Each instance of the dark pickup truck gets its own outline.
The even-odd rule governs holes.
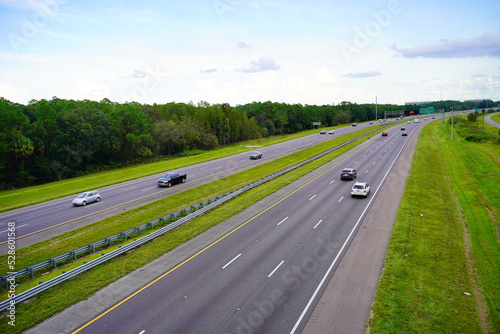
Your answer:
[[[182,183],[186,181],[187,175],[184,173],[177,172],[179,173],[167,173],[160,178],[157,182],[158,186],[161,187],[169,187],[174,184],[178,183]]]

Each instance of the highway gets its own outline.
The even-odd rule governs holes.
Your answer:
[[[17,247],[21,248],[37,242],[42,241],[61,234],[104,219],[122,212],[186,190],[201,185],[206,184],[234,173],[242,171],[331,139],[367,126],[379,126],[378,122],[372,125],[367,124],[360,124],[356,127],[349,126],[335,130],[335,135],[325,135],[315,134],[281,143],[257,149],[263,152],[263,159],[257,160],[249,160],[249,154],[254,148],[249,147],[249,152],[239,154],[187,167],[178,171],[187,172],[187,183],[181,184],[168,188],[160,188],[156,186],[156,181],[163,173],[113,185],[99,189],[102,199],[99,203],[93,203],[83,207],[73,207],[71,203],[76,194],[62,198],[6,212],[0,214],[0,254],[6,253],[7,227],[7,222],[16,222]]]
[[[200,250],[194,251],[176,264],[166,268],[147,284],[137,287],[134,293],[102,311],[103,305],[96,306],[97,312],[88,312],[88,319],[71,325],[80,333],[228,333],[300,333],[321,295],[365,217],[366,213],[405,145],[418,125],[412,123],[404,125],[409,133],[408,137],[401,136],[399,127],[389,130],[389,136],[376,138],[340,162],[334,163],[312,179],[280,199],[274,201],[229,232]],[[346,167],[358,168],[358,181],[366,181],[371,184],[372,192],[368,198],[351,198],[349,190],[354,181],[339,181],[340,171]]]

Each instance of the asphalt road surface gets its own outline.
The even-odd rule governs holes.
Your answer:
[[[347,127],[336,129],[334,135],[328,134],[324,135],[316,134],[257,149],[263,152],[263,158],[258,160],[250,160],[249,155],[253,148],[249,148],[249,153],[243,153],[187,167],[179,171],[187,173],[187,182],[167,188],[158,188],[156,182],[163,173],[125,182],[99,189],[102,198],[100,202],[74,208],[70,201],[78,194],[6,212],[0,214],[0,254],[6,253],[7,222],[16,222],[16,246],[21,248],[104,219],[130,209],[138,207],[154,201],[227,176],[285,156],[339,136],[357,130],[364,127],[377,126],[377,121],[374,125],[361,124],[356,127]]]
[[[390,129],[388,137],[377,137],[254,205],[243,213],[232,218],[141,269],[102,290],[93,297],[52,318],[33,329],[28,333],[68,333],[76,330],[81,333],[299,333],[361,333],[380,271],[391,226],[391,212],[396,212],[416,140],[415,130],[421,128],[416,124],[406,125],[409,137],[400,136],[399,128]],[[372,192],[368,198],[351,198],[349,190],[354,181],[339,181],[340,172],[345,166],[358,168],[358,180],[371,183]],[[357,293],[334,300],[327,297],[331,293],[341,296],[350,291],[363,291],[363,298],[353,300]],[[343,312],[349,316],[332,323]],[[380,196],[385,188],[390,189],[386,197]]]
[[[484,117],[484,121],[489,124],[495,127],[500,128],[500,123],[498,123],[492,120],[491,117],[496,114],[492,114],[488,115]]]

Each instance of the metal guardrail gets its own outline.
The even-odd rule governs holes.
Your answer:
[[[40,281],[39,285],[27,290],[4,301],[0,302],[0,311],[6,310],[8,307],[33,297],[39,293],[89,270],[94,267],[125,253],[181,225],[215,207],[220,205],[244,192],[289,172],[336,150],[352,142],[377,130],[373,130],[343,143],[315,156],[242,187],[236,190],[224,194],[190,207],[191,210],[201,206],[203,207],[187,215],[172,223],[131,242],[116,249],[108,253],[103,253],[100,257],[88,262],[84,262],[84,264],[47,281]],[[8,286],[11,280],[28,274],[32,275],[34,271],[51,266],[55,268],[58,262],[65,261],[71,258],[76,259],[77,255],[88,252],[120,238],[125,238],[129,235],[140,231],[146,228],[152,228],[156,224],[172,217],[170,217],[186,210],[181,211],[165,216],[107,238],[102,239],[96,242],[31,266],[19,271],[14,274],[2,276],[3,282]]]

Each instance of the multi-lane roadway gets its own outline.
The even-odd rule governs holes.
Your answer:
[[[112,306],[96,305],[96,312],[86,312],[87,319],[74,322],[70,330],[82,333],[231,333],[300,333],[341,259],[359,228],[385,179],[393,172],[392,168],[418,125],[406,125],[409,137],[401,136],[399,126],[389,131],[389,136],[376,138],[341,161],[334,161],[302,185],[253,214],[250,218],[240,222],[237,227],[175,265],[162,268],[156,278],[146,284],[137,285],[134,293],[125,296]],[[350,188],[355,181],[340,181],[340,170],[345,167],[355,167],[358,171],[358,179],[371,183],[372,193],[368,198],[350,198]]]
[[[0,214],[0,253],[6,253],[7,227],[8,222],[16,222],[17,247],[20,248],[101,220],[127,210],[141,206],[148,203],[199,185],[205,184],[232,174],[301,150],[319,143],[370,125],[366,123],[353,127],[338,128],[333,136],[329,134],[324,135],[316,134],[257,149],[264,153],[263,159],[255,160],[249,160],[249,154],[252,148],[247,152],[183,168],[182,172],[187,173],[187,183],[168,188],[160,188],[155,184],[161,174],[146,177],[98,189],[103,199],[99,202],[82,207],[73,207],[71,201],[76,195],[70,196],[14,210]],[[370,126],[379,126],[377,122]]]

